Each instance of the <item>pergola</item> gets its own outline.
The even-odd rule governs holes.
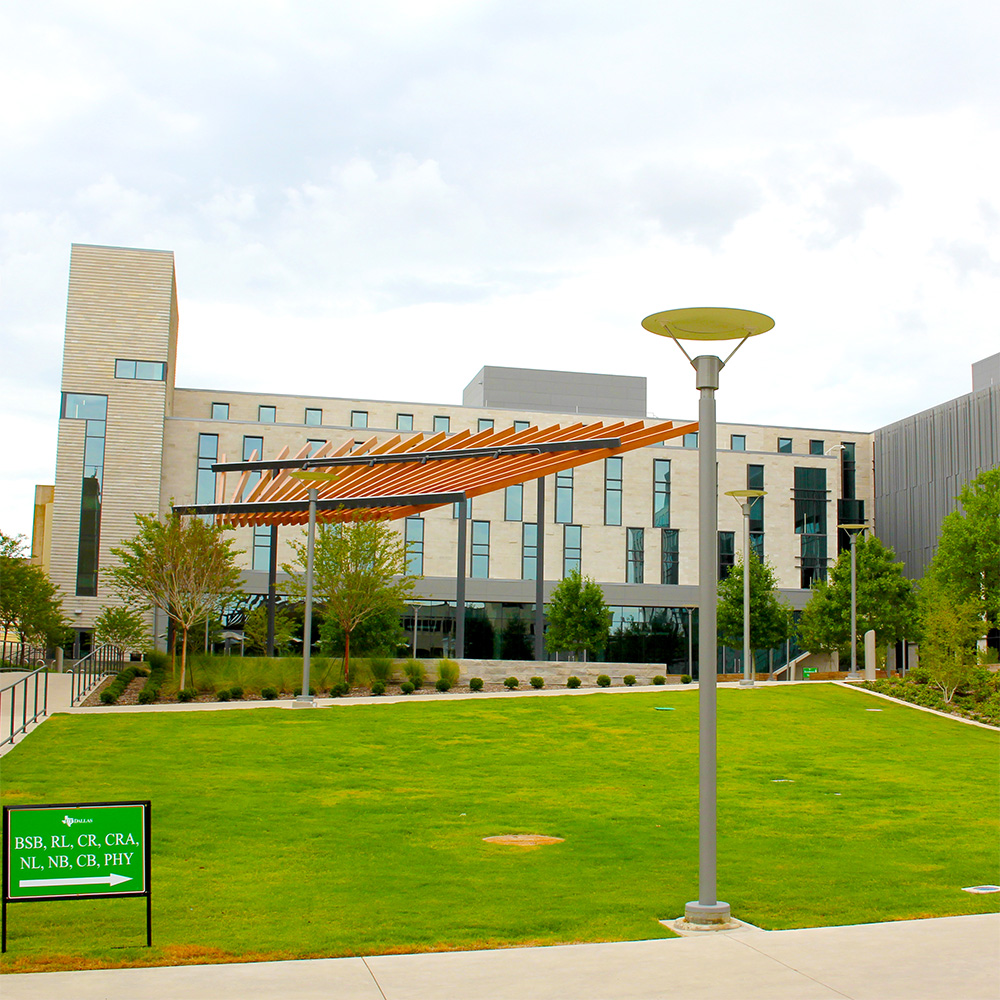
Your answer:
[[[467,500],[534,479],[537,483],[537,560],[535,614],[535,656],[543,660],[544,508],[544,476],[652,445],[697,430],[697,423],[676,425],[671,421],[648,422],[641,420],[533,427],[519,431],[512,429],[390,436],[381,442],[374,436],[358,443],[353,436],[335,448],[328,442],[312,455],[308,443],[293,457],[286,446],[275,460],[262,461],[254,454],[249,461],[230,463],[224,459],[211,467],[217,473],[215,503],[173,506],[176,514],[212,515],[219,525],[271,527],[268,608],[273,623],[277,566],[277,526],[302,525],[310,521],[339,522],[369,518],[400,519],[451,503],[459,504],[456,586],[456,657],[464,656]],[[262,474],[256,484],[248,485],[254,472]],[[235,485],[230,490],[229,473],[237,474]]]

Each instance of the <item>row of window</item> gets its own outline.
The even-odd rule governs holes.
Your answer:
[[[730,451],[746,451],[746,434],[730,434]],[[821,439],[809,439],[808,451],[810,455],[825,455],[825,442]],[[777,437],[777,453],[793,453],[793,439],[789,437]],[[684,434],[682,442],[684,448],[694,449],[698,447],[698,432],[692,432]],[[845,449],[850,449],[853,463],[854,443],[843,442],[841,446]]]

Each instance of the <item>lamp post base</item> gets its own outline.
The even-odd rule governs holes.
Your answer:
[[[739,680],[739,687],[750,688],[754,687],[754,681],[751,679],[744,679]]]
[[[709,930],[714,929],[727,929],[732,923],[731,909],[729,904],[721,901],[711,905],[705,905],[695,901],[686,903],[684,921],[693,927]]]
[[[314,696],[310,695],[306,696],[300,695],[294,698],[292,705],[293,708],[312,708],[316,707],[316,702]]]

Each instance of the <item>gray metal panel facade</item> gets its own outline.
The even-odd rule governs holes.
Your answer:
[[[1000,385],[1000,352],[990,357],[981,360],[972,365],[973,387],[974,392],[984,389],[992,385]]]
[[[646,418],[646,377],[597,374],[484,366],[463,392],[463,405],[479,407]]]
[[[897,557],[904,562],[907,578],[920,579],[934,554],[943,518],[957,507],[956,497],[963,486],[983,470],[1000,467],[1000,384],[995,384],[883,427],[875,432],[874,500],[876,534],[895,550]]]

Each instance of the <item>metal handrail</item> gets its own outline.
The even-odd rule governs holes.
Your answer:
[[[124,660],[124,652],[121,647],[106,642],[78,660],[66,671],[72,675],[71,686],[71,707],[75,706],[87,697],[104,678],[113,673],[117,673]]]
[[[26,676],[0,689],[0,718],[6,719],[7,714],[3,709],[3,696],[9,692],[10,698],[9,722],[11,731],[0,740],[0,744],[13,743],[16,736],[26,731],[28,726],[37,722],[39,718],[47,716],[48,674],[45,668],[39,668]],[[21,725],[16,727],[16,714],[17,690],[22,684],[24,688],[21,699]],[[29,720],[27,711],[29,686],[33,682],[34,687],[33,697],[34,713]],[[39,677],[45,677],[42,693],[41,708],[39,708]]]

